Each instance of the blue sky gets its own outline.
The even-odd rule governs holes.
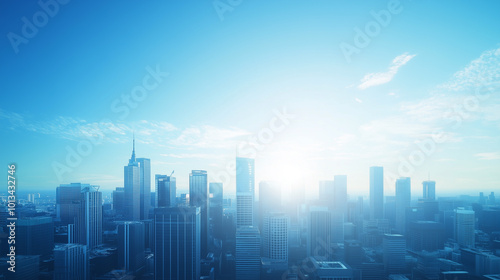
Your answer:
[[[287,187],[302,182],[314,192],[320,180],[333,179],[334,174],[347,174],[350,195],[368,194],[368,166],[383,165],[386,171],[386,195],[394,192],[394,177],[411,176],[414,196],[421,195],[421,181],[429,177],[437,181],[437,194],[446,195],[455,191],[472,194],[500,190],[500,92],[500,30],[499,3],[495,1],[468,2],[462,1],[244,1],[151,1],[146,4],[135,1],[90,1],[59,4],[35,32],[23,36],[24,17],[31,23],[43,20],[43,8],[37,2],[23,3],[4,1],[0,2],[1,54],[0,152],[2,164],[18,163],[19,187],[51,189],[62,183],[77,182],[97,184],[108,190],[123,185],[123,168],[131,154],[132,132],[136,134],[137,156],[151,158],[153,174],[169,174],[174,168],[179,188],[186,189],[190,169],[207,169],[212,181],[223,181],[227,191],[234,190],[234,173],[231,169],[235,155],[256,154],[256,180],[279,180]],[[129,106],[122,100],[146,85],[150,88]],[[371,33],[368,43],[356,46],[357,29]],[[341,48],[347,44],[358,49],[356,53],[346,57]],[[373,14],[391,14],[383,25],[377,22]],[[82,148],[79,160],[68,163],[67,157]],[[23,43],[12,42],[14,36],[24,37]],[[216,6],[231,8],[218,14]],[[280,119],[284,113],[294,117]],[[389,7],[398,7],[393,14]]]

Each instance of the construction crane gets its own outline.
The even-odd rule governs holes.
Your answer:
[[[171,177],[174,173],[175,170],[173,170],[170,175],[169,177]]]

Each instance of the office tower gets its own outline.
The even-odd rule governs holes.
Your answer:
[[[335,175],[334,178],[334,202],[335,208],[334,208],[337,212],[346,213],[347,207],[347,176],[345,175]]]
[[[272,212],[282,212],[282,199],[281,188],[280,184],[276,182],[267,181],[263,181],[259,183],[259,230],[263,233],[263,223],[265,215]]]
[[[149,218],[149,212],[151,204],[150,199],[151,201],[151,166],[150,159],[144,158],[137,158],[137,162],[139,163],[139,169],[140,177],[139,175],[140,193],[140,219],[145,220]]]
[[[140,220],[141,216],[141,181],[140,174],[141,172],[139,164],[136,159],[135,154],[135,138],[133,141],[133,148],[132,155],[127,166],[124,166],[124,186],[126,218],[131,221],[135,221]]]
[[[260,275],[260,268],[261,262],[260,253],[261,239],[259,231],[256,227],[250,226],[240,226],[236,232],[236,279],[239,280],[252,280],[259,279]]]
[[[334,186],[335,186],[334,181],[330,180],[326,180],[322,181],[319,181],[319,199],[322,203],[323,204],[329,207],[329,209],[333,210],[335,206],[334,201],[335,201],[335,197]]]
[[[443,249],[444,245],[444,225],[433,221],[416,221],[411,223],[410,223],[408,235],[409,237],[409,248],[415,252],[422,251],[426,251],[431,252]]]
[[[253,216],[254,190],[255,186],[254,185],[255,178],[254,169],[254,159],[237,157],[236,160],[236,183],[237,205],[237,227],[242,226],[252,226],[254,222]]]
[[[308,222],[307,250],[307,255],[315,257],[323,257],[329,259],[331,254],[330,250],[332,222],[332,217],[331,213],[327,208],[323,207],[312,207],[310,210]]]
[[[282,213],[269,213],[264,216],[263,224],[262,241],[263,252],[262,256],[270,259],[274,261],[279,261],[288,262],[288,232],[290,224],[290,220],[289,217]]]
[[[50,256],[54,247],[54,225],[51,217],[30,217],[28,218],[21,218],[16,221],[15,235],[15,246],[17,255],[40,255],[42,259],[44,259]]]
[[[333,243],[343,243],[344,241],[344,215],[345,214],[340,211],[333,211],[331,214],[332,221],[331,222],[331,234],[330,241]]]
[[[383,260],[386,274],[396,274],[404,272],[405,266],[406,243],[404,235],[394,234],[385,234],[383,238]]]
[[[93,249],[102,243],[102,193],[98,191],[99,186],[87,186],[81,190],[81,200],[80,200],[78,217],[75,219],[74,230],[69,230],[68,235],[70,243],[77,243],[86,245],[89,250]]]
[[[426,180],[428,181],[422,181],[423,187],[423,199],[430,200],[435,200],[435,181]]]
[[[121,216],[125,215],[125,195],[124,188],[117,187],[113,192],[112,194],[113,204],[113,210],[115,211],[116,215],[121,215]]]
[[[171,176],[156,174],[155,177],[155,183],[156,201],[155,203],[156,207],[172,207],[176,206],[176,178]]]
[[[395,205],[396,227],[397,231],[402,234],[405,234],[406,228],[406,209],[411,206],[411,181],[409,177],[403,177],[405,178],[400,178],[396,180],[396,198]]]
[[[454,227],[455,239],[460,246],[465,247],[475,247],[475,212],[471,210],[467,210],[460,208],[455,210],[455,223]]]
[[[214,183],[209,183],[209,191],[210,195],[209,204],[209,211],[210,221],[212,236],[218,239],[222,239],[223,233],[223,187],[222,183]]]
[[[319,259],[313,257],[309,257],[305,265],[306,266],[311,277],[310,279],[315,279],[350,280],[354,279],[353,270],[348,265],[338,261],[327,261]]]
[[[496,204],[496,200],[495,197],[494,192],[491,192],[489,196],[488,197],[488,204],[490,205],[494,205]]]
[[[344,254],[346,263],[354,267],[359,267],[364,261],[365,257],[365,253],[363,248],[359,242],[357,241],[351,240],[347,241],[346,239],[344,246]]]
[[[80,195],[82,185],[78,183],[73,183],[71,184],[61,184],[56,190],[56,208],[57,220],[61,222],[62,225],[66,225],[74,223],[74,219],[77,215],[81,193]]]
[[[196,280],[200,279],[201,248],[200,243],[201,233],[200,229],[201,225],[201,215],[199,207],[194,207],[181,206],[177,207],[156,208],[154,211],[155,235],[155,250],[154,269],[155,280],[166,280],[170,279],[189,280]]]
[[[76,280],[87,280],[90,278],[89,267],[89,258],[87,248],[85,245],[75,244],[58,244],[54,249],[54,280],[65,280],[69,279]]]
[[[123,270],[130,272],[135,272],[145,266],[145,243],[140,241],[145,240],[145,230],[143,222],[132,221],[132,222],[125,221],[118,224],[118,267]]]
[[[189,198],[190,206],[200,207],[201,215],[201,252],[203,259],[208,252],[208,205],[209,201],[208,193],[207,172],[203,170],[193,170],[190,174],[189,181]]]
[[[247,192],[245,193],[241,192],[237,192],[236,197],[237,215],[237,219],[236,223],[237,227],[244,226],[252,226],[253,224],[253,207],[254,197],[252,193]]]
[[[383,205],[384,201],[383,178],[383,167],[374,166],[370,168],[370,219],[383,219]]]

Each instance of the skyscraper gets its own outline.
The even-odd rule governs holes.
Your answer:
[[[42,259],[46,258],[50,256],[54,247],[54,225],[51,217],[30,217],[26,218],[21,218],[16,221],[16,237],[15,242],[16,254],[21,255],[40,255]]]
[[[274,261],[288,262],[288,232],[290,224],[290,218],[284,214],[280,213],[267,213],[264,217],[263,222],[262,241],[263,249],[263,253],[262,257],[268,258]]]
[[[323,181],[319,181],[319,199],[322,203],[323,204],[329,207],[329,209],[333,210],[335,206],[334,201],[335,203],[335,196],[334,185],[335,187],[334,181],[330,180],[327,180]]]
[[[126,221],[118,224],[118,265],[120,269],[131,272],[136,272],[145,265],[145,242],[139,242],[145,239],[144,223],[135,221],[130,222]]]
[[[88,249],[93,249],[98,245],[102,243],[102,193],[98,191],[99,187],[97,186],[87,186],[82,189],[78,216],[75,220],[74,231],[70,230],[68,238],[71,242],[87,245]]]
[[[254,222],[253,215],[254,192],[255,184],[254,163],[254,159],[237,157],[236,160],[236,181],[237,203],[237,227],[242,226],[252,226]]]
[[[475,212],[472,210],[467,210],[460,208],[455,210],[455,223],[454,227],[455,239],[460,246],[465,247],[475,247]]]
[[[222,183],[213,182],[209,184],[209,191],[210,195],[209,204],[209,209],[210,225],[213,238],[221,239],[223,234],[223,224],[222,226],[223,220],[223,187]]]
[[[330,250],[332,223],[332,216],[330,211],[325,207],[311,207],[308,222],[307,247],[307,256],[319,257],[329,259],[330,257]]]
[[[171,207],[176,206],[176,178],[171,176],[156,174],[155,177],[156,201],[155,203],[156,207]]]
[[[208,252],[208,206],[209,200],[208,193],[207,172],[203,170],[193,170],[190,174],[189,181],[189,198],[190,206],[200,207],[201,215],[200,219],[201,221],[201,253],[204,258]]]
[[[405,238],[403,235],[395,234],[385,234],[383,240],[383,260],[386,274],[396,274],[404,272],[405,266],[406,244]]]
[[[347,176],[345,175],[335,175],[334,177],[334,181],[333,185],[334,189],[334,201],[335,209],[337,212],[346,213],[347,207]]]
[[[56,190],[56,208],[57,220],[61,222],[61,224],[66,225],[74,223],[74,218],[77,216],[79,209],[78,209],[81,196],[81,184],[77,183],[70,184],[61,184]]]
[[[260,254],[261,238],[258,228],[251,226],[243,226],[238,228],[236,232],[236,280],[252,280],[259,279],[261,262]]]
[[[58,244],[54,250],[54,280],[65,280],[69,279],[80,280],[87,280],[90,278],[89,267],[89,258],[87,248],[85,245],[75,244]]]
[[[137,158],[137,162],[139,163],[140,179],[139,177],[140,189],[140,219],[145,220],[149,218],[149,212],[151,204],[151,166],[150,159],[146,158]]]
[[[124,216],[125,214],[125,195],[124,188],[117,187],[113,192],[112,194],[113,204],[113,209],[116,213],[116,215],[120,216]]]
[[[400,234],[405,234],[406,228],[406,209],[411,206],[411,179],[408,177],[404,177],[396,180],[396,221],[396,228]]]
[[[196,280],[200,279],[200,264],[201,260],[200,249],[200,237],[201,215],[199,207],[187,207],[181,206],[177,207],[156,208],[154,212],[155,234],[155,250],[154,269],[155,280],[166,280],[170,279],[187,280]]]
[[[370,219],[383,219],[383,205],[384,201],[383,178],[383,167],[375,166],[370,167]]]
[[[263,181],[259,183],[259,230],[263,233],[263,223],[265,215],[272,212],[281,212],[282,203],[281,186],[277,182]]]
[[[133,148],[132,155],[127,166],[124,166],[124,186],[125,204],[126,218],[131,221],[135,221],[140,220],[141,216],[141,187],[140,168],[135,156],[135,138],[133,141]]]
[[[427,180],[429,181],[424,181],[422,182],[423,186],[423,199],[430,200],[435,200],[435,181],[433,181]]]

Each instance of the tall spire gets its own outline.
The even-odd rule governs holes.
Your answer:
[[[135,150],[135,133],[133,133],[133,148],[132,155],[130,161],[130,163],[132,163],[136,161]]]

